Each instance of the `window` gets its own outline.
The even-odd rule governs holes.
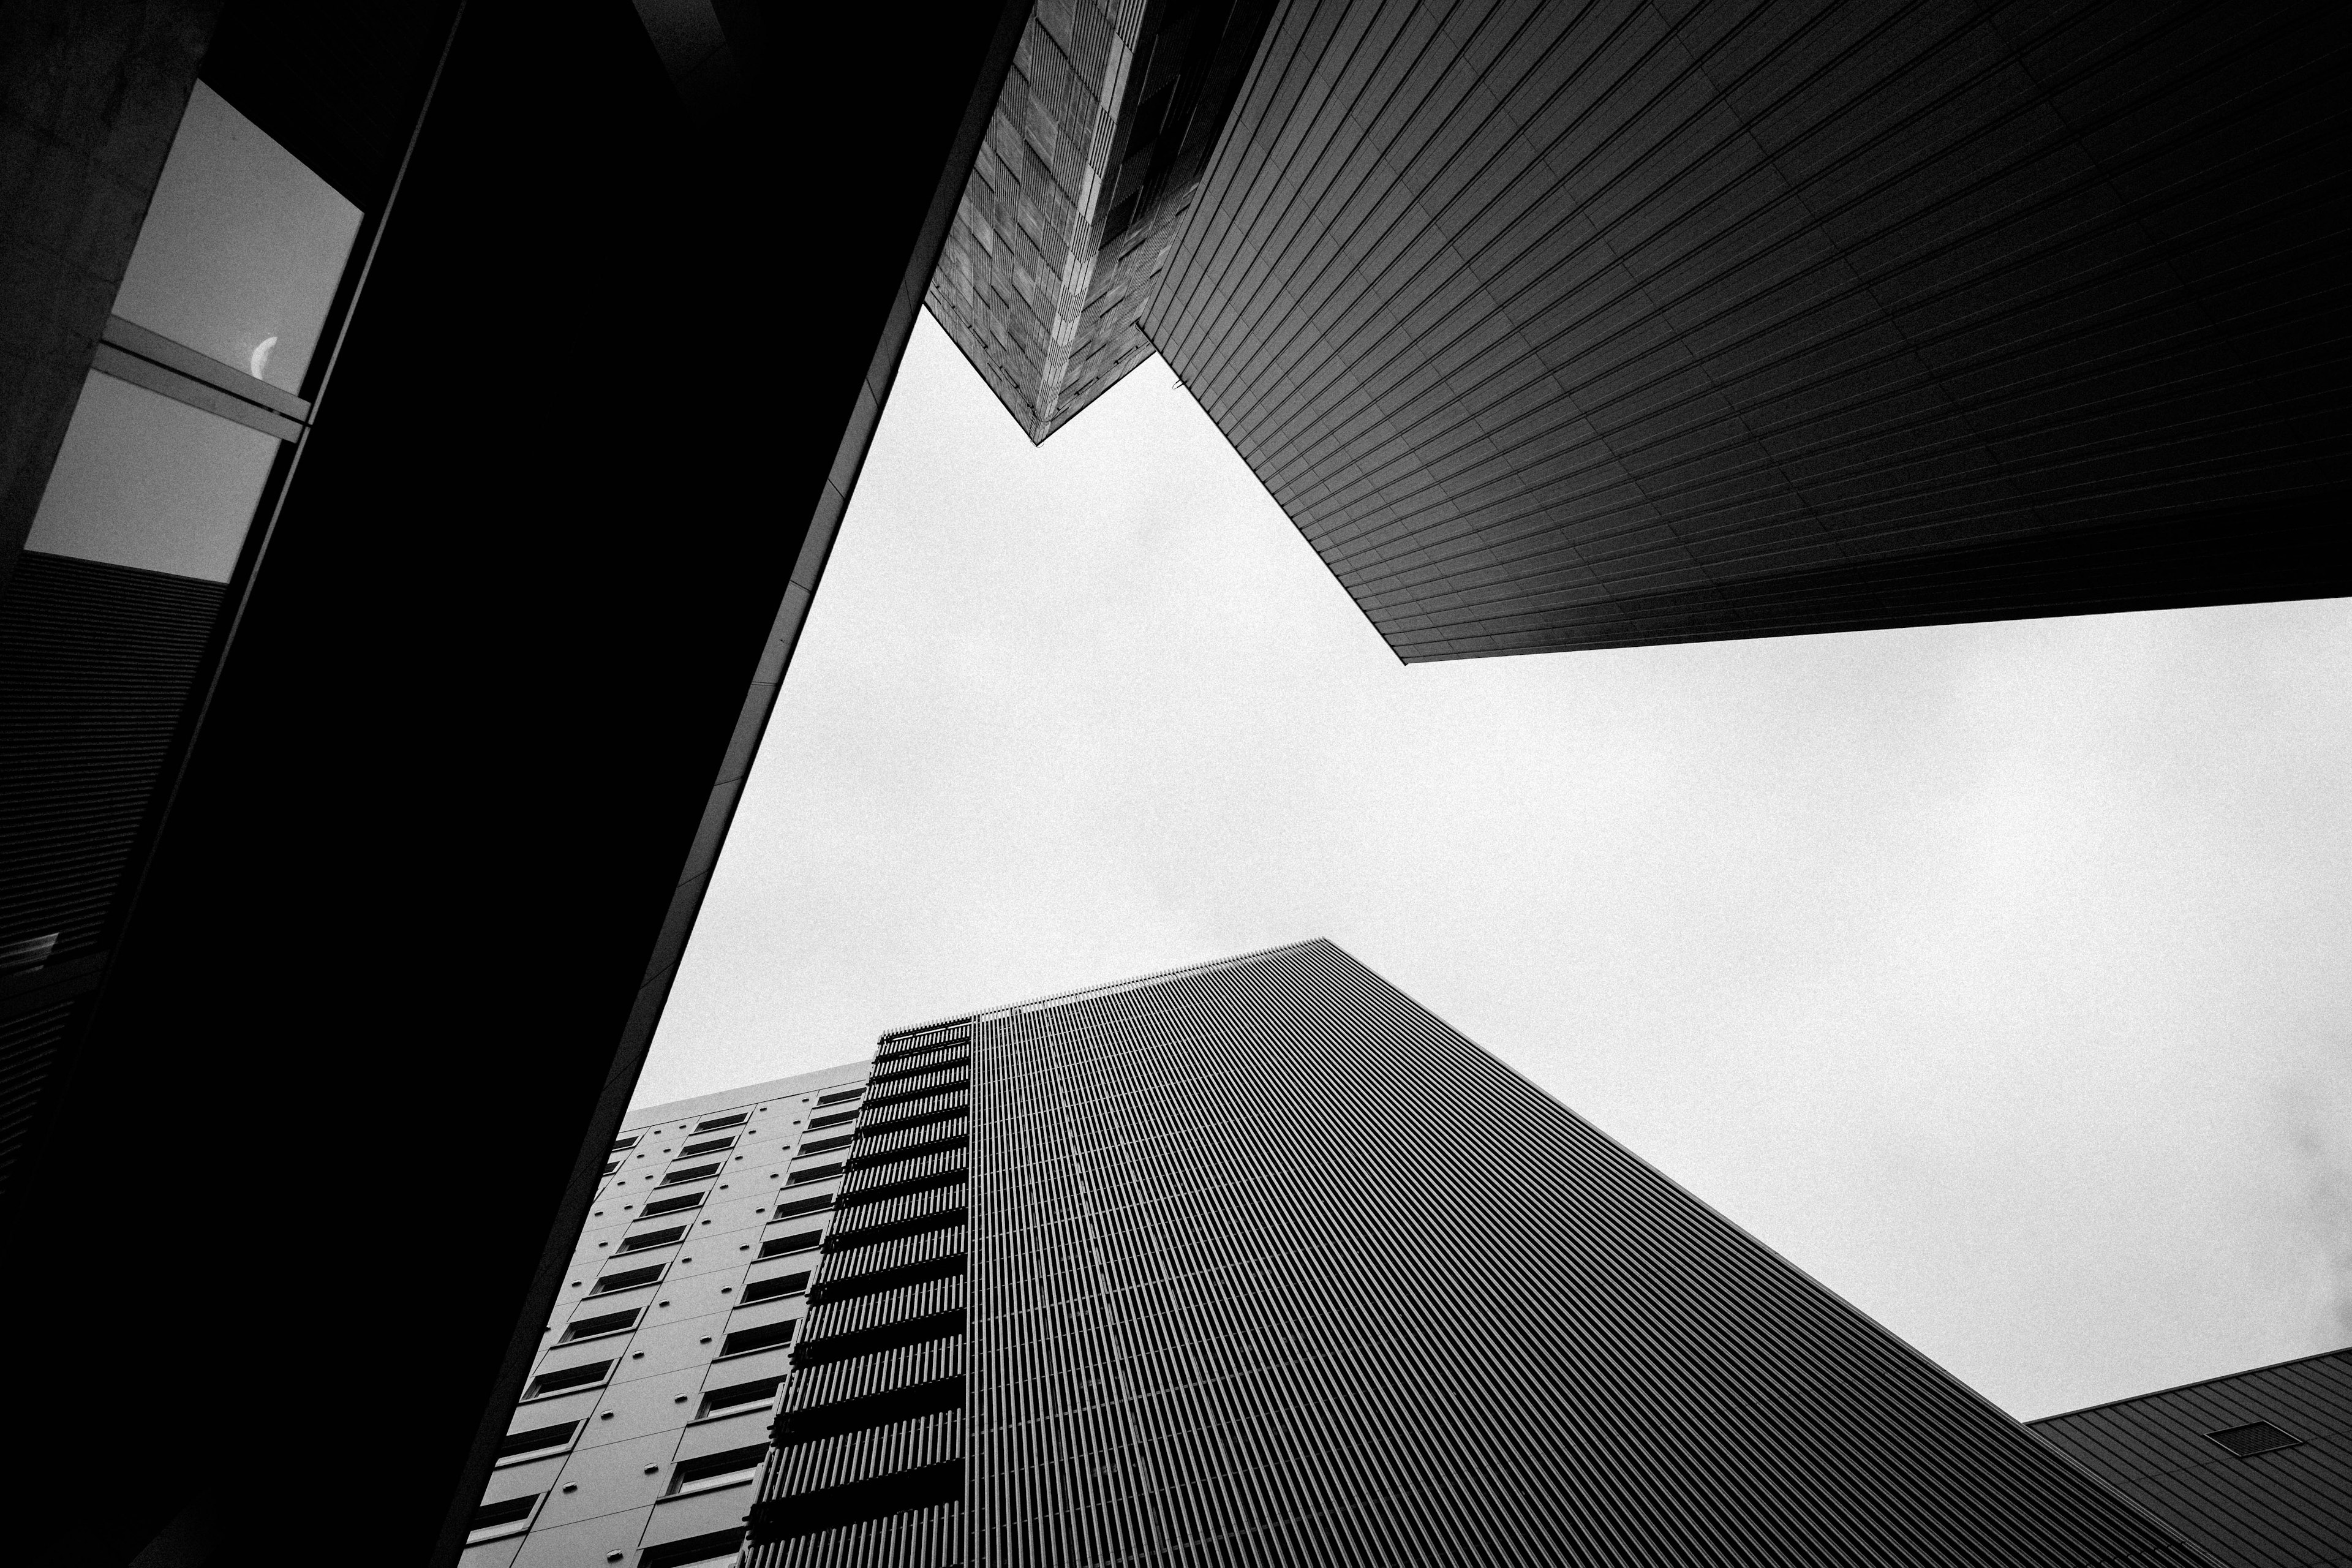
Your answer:
[[[679,1226],[654,1232],[645,1233],[625,1237],[616,1251],[624,1254],[672,1244],[686,1235],[687,1226]]]
[[[2249,1424],[2207,1434],[2210,1439],[2241,1458],[2249,1458],[2302,1445],[2302,1440],[2265,1421],[2256,1421]]]
[[[818,1245],[824,1234],[822,1230],[808,1230],[772,1238],[763,1244],[758,1256],[762,1259],[814,1248]]]
[[[599,1278],[591,1291],[591,1295],[612,1293],[653,1284],[659,1280],[663,1273],[663,1265],[654,1265],[620,1271]]]
[[[790,1174],[786,1185],[803,1184],[838,1174],[845,1168],[840,1162],[802,1170],[795,1170]]]
[[[540,1494],[530,1495],[482,1505],[477,1508],[470,1521],[467,1542],[467,1546],[526,1531]]]
[[[730,1136],[691,1143],[679,1150],[680,1157],[690,1157],[721,1151],[732,1148],[738,1140],[735,1136]]]
[[[740,1298],[740,1304],[749,1304],[799,1293],[807,1289],[810,1274],[804,1271],[756,1281],[747,1286]]]
[[[783,1376],[779,1374],[709,1391],[705,1394],[700,1405],[700,1415],[703,1418],[769,1405]]]
[[[690,1210],[700,1206],[708,1194],[698,1192],[655,1200],[646,1204],[641,1212],[639,1218],[648,1218],[668,1214]]]
[[[832,1195],[826,1194],[779,1205],[772,1217],[776,1221],[822,1211],[832,1206],[835,1201]]]
[[[744,1527],[739,1525],[720,1531],[647,1548],[638,1557],[637,1568],[739,1568]]]
[[[707,1164],[674,1170],[665,1174],[659,1184],[667,1186],[705,1178],[716,1173],[720,1168],[719,1163],[714,1162]]]
[[[566,1343],[583,1339],[629,1329],[635,1325],[642,1309],[630,1309],[622,1311],[573,1320],[568,1324],[559,1343]]]
[[[836,1091],[821,1096],[818,1100],[819,1105],[835,1103],[858,1098],[865,1092],[863,1086]]]
[[[803,1144],[798,1152],[799,1158],[829,1152],[845,1147],[852,1142],[852,1136],[845,1135]]]
[[[829,1127],[855,1121],[860,1113],[856,1109],[814,1118],[807,1123],[810,1132]]]
[[[616,1153],[632,1149],[639,1142],[641,1135],[633,1134],[615,1140],[613,1143],[609,1152]]]
[[[532,1380],[526,1392],[524,1398],[533,1398],[596,1385],[604,1381],[614,1363],[608,1360],[542,1373]]]
[[[575,1420],[509,1434],[502,1440],[498,1450],[498,1459],[501,1462],[562,1447],[568,1444],[580,1424]]]
[[[727,1115],[703,1121],[696,1124],[694,1131],[698,1134],[741,1125],[748,1121],[749,1112],[737,1112]]]
[[[618,1169],[620,1162],[616,1160],[607,1161],[600,1172],[600,1176],[610,1176]]]
[[[675,1496],[719,1489],[756,1480],[765,1459],[767,1446],[763,1443],[682,1461],[675,1468],[667,1495]]]
[[[796,1320],[784,1321],[730,1333],[722,1342],[719,1354],[725,1356],[761,1350],[788,1343],[792,1340]]]

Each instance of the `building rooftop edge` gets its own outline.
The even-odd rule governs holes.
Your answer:
[[[1320,944],[1335,946],[1327,937],[1318,936],[1229,956],[1176,966],[1114,982],[1033,997],[1018,1002],[951,1013],[919,1024],[886,1030],[877,1038],[877,1043],[972,1020],[1003,1016],[1125,990],[1208,969],[1219,968],[1276,953]]]
[[[2342,1357],[2352,1357],[2352,1346],[2344,1346],[2244,1369],[2237,1372],[2203,1378],[2026,1420],[2021,1424],[2032,1426],[2116,1406],[2129,1405],[2213,1384],[2223,1383],[2308,1362]]]
[[[864,1081],[870,1070],[870,1061],[856,1058],[844,1064],[663,1102],[630,1106],[620,1125],[623,1131],[677,1118],[698,1115],[756,1100],[779,1099],[843,1083]]]

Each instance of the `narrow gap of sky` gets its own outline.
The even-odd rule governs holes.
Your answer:
[[[1213,425],[1155,359],[1035,449],[928,316],[919,327],[728,843],[637,1097],[647,1104],[863,1058],[889,1027],[1324,934],[2014,1414],[2029,1418],[2352,1342],[2352,623],[2347,600],[1401,666]]]

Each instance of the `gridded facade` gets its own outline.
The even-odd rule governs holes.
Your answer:
[[[1181,237],[1193,195],[1269,15],[1273,0],[1038,0],[927,296],[928,306],[1034,442],[1043,440],[1153,352],[1141,321]]]
[[[2035,1421],[2030,1430],[2231,1568],[2342,1568],[2352,1563],[2352,1348],[2301,1359]]]
[[[1153,342],[1404,660],[2352,593],[2339,533],[2352,456],[2341,282],[2345,32],[2332,6],[2037,2],[1969,5],[1746,0],[1294,0],[1270,28],[1176,256],[1144,319]]]
[[[736,1563],[745,1513],[767,1449],[772,1406],[803,1315],[867,1069],[858,1064],[635,1111],[614,1145],[540,1355],[475,1518],[461,1568],[568,1568],[618,1563],[643,1568],[718,1568]]]
[[[1327,942],[1319,941],[886,1037],[844,1179],[749,1537],[757,1568],[1066,1563],[1547,1563],[2180,1565],[2206,1562],[1977,1397]]]

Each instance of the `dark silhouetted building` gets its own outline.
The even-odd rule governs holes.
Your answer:
[[[2229,1568],[2336,1568],[2352,1563],[2352,1349],[2312,1356],[2037,1420],[2028,1429]]]
[[[1297,0],[1275,19],[1142,314],[1142,329],[1403,660],[2352,594],[2352,554],[2334,547],[2352,482],[2343,294],[2335,279],[2345,204],[2343,30],[2327,6],[2016,5],[1962,10],[1833,4]],[[994,384],[1002,375],[940,303],[961,274],[943,273],[931,300]]]
[[[44,1424],[12,1468],[11,1561],[65,1565],[455,1563],[565,1285],[570,1257],[858,470],[1019,41],[1027,6],[770,8],[721,0],[314,4],[286,0],[22,0],[0,22],[0,1220],[22,1288],[0,1293],[13,1394]],[[121,1419],[163,1392],[205,1429],[131,1488],[121,1483]]]
[[[1331,945],[1322,940],[887,1035],[878,1047],[776,1412],[774,1455],[749,1521],[756,1568],[1110,1562],[1404,1563],[2182,1564],[2204,1561],[2006,1416]]]

